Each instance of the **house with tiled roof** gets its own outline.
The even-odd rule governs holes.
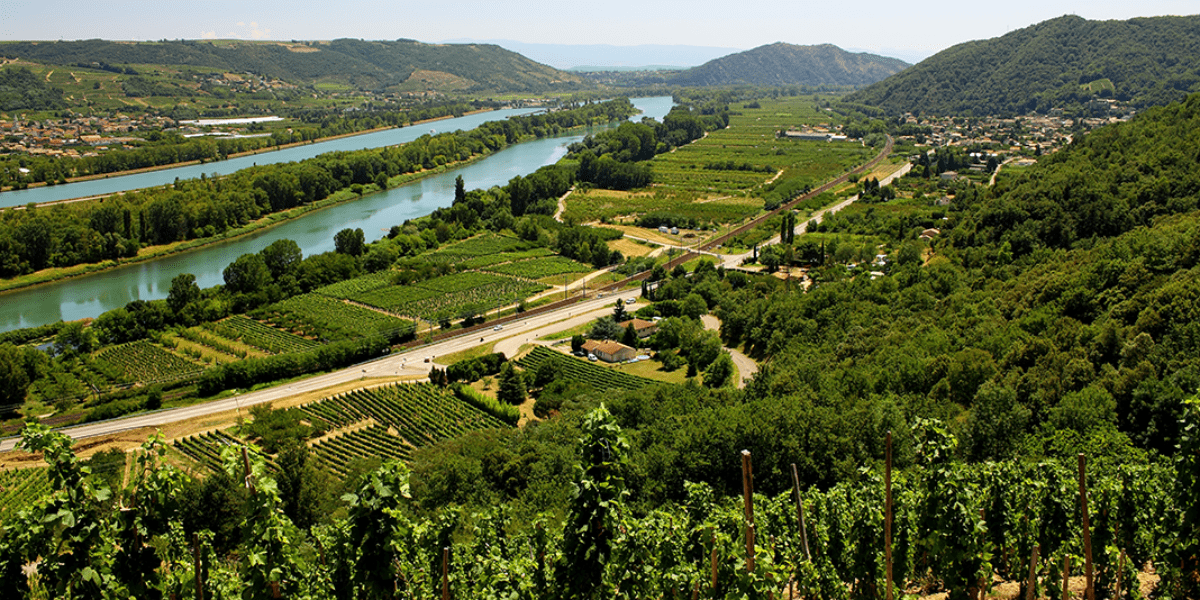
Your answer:
[[[632,359],[636,356],[636,351],[628,346],[614,341],[607,341],[589,340],[583,344],[582,349],[590,354],[595,355],[598,359],[611,363],[620,362]]]

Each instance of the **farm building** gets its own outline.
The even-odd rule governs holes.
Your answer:
[[[601,360],[611,363],[625,361],[633,358],[637,355],[634,349],[614,341],[606,341],[588,340],[582,347],[583,350],[594,355]]]

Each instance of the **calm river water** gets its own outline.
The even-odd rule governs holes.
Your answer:
[[[588,132],[575,132],[569,135],[516,144],[478,162],[387,191],[312,213],[253,235],[186,253],[33,288],[0,294],[0,331],[93,317],[137,299],[148,300],[166,298],[172,278],[181,273],[193,273],[202,288],[222,284],[224,267],[242,254],[257,252],[277,239],[293,239],[306,255],[333,250],[333,234],[344,228],[362,228],[369,242],[381,238],[391,226],[451,204],[455,178],[461,174],[469,190],[503,184],[515,176],[528,174],[563,157],[569,145],[583,138]],[[441,131],[472,128],[490,119],[479,119],[469,126],[454,118],[417,127],[394,130],[295,148],[310,153],[300,158],[283,156],[270,162],[297,160],[331,150],[375,147],[402,143],[379,136],[418,129],[412,140],[434,127]],[[152,175],[163,179],[138,186],[159,185],[213,171],[232,172],[228,166],[245,158],[117,178],[23,191],[59,190]],[[670,97],[632,99],[644,115],[660,120],[673,106]],[[246,158],[262,163],[291,151],[286,150]],[[75,197],[108,192],[82,191],[62,197]],[[462,118],[495,117],[499,111]],[[339,144],[312,152],[325,144]],[[14,203],[50,201],[38,199]]]

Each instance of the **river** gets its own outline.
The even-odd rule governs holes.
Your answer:
[[[452,204],[455,178],[461,174],[469,190],[507,183],[512,177],[528,174],[563,157],[569,145],[583,138],[587,131],[567,135],[516,144],[471,164],[380,193],[318,211],[254,234],[189,252],[135,264],[99,273],[0,295],[0,331],[93,317],[137,299],[146,300],[166,298],[172,278],[181,273],[193,273],[202,288],[222,284],[224,267],[242,254],[257,252],[277,239],[293,239],[306,255],[333,250],[333,234],[344,228],[362,228],[369,242],[381,238],[391,226]],[[670,97],[632,99],[645,116],[661,119],[673,105]],[[231,164],[232,160],[152,173],[172,182],[177,174],[188,169]],[[351,148],[372,147],[362,141],[376,134],[355,137]],[[449,125],[449,120],[426,124],[433,127]],[[263,163],[265,155],[252,157]],[[319,144],[313,144],[298,149],[310,149]],[[287,150],[267,154],[284,154]]]

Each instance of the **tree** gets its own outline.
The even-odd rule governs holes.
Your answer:
[[[498,399],[502,402],[512,405],[518,405],[523,403],[526,398],[526,389],[523,375],[514,369],[511,362],[506,362],[501,368],[499,375],[499,382]]]
[[[269,245],[259,253],[273,278],[277,280],[283,275],[292,272],[300,263],[303,259],[303,254],[297,243],[289,239],[279,239]]]
[[[466,199],[466,195],[465,184],[462,176],[458,175],[455,180],[455,187],[454,204],[458,204],[464,202]]]
[[[735,368],[730,355],[728,352],[722,351],[714,361],[709,366],[704,375],[703,382],[704,386],[710,388],[719,388],[730,384],[733,378]]]
[[[176,276],[172,279],[170,288],[167,299],[167,304],[171,311],[178,316],[184,309],[187,305],[200,299],[202,293],[194,275],[189,273],[183,273]]]
[[[632,348],[637,348],[639,339],[636,330],[635,331],[632,321],[626,326],[621,339],[621,343]]]
[[[85,328],[81,322],[72,322],[64,325],[55,338],[54,347],[55,354],[90,353],[95,349],[96,341],[94,332],[89,328]]]
[[[696,293],[689,293],[684,299],[681,306],[681,313],[685,316],[695,319],[699,319],[708,312],[708,307],[703,297]]]
[[[768,245],[762,249],[758,257],[759,262],[765,266],[771,272],[777,271],[783,261],[783,253],[782,248],[778,245]]]
[[[620,297],[616,301],[613,314],[613,320],[619,323],[628,319],[625,302]]]
[[[577,352],[581,351],[585,341],[584,335],[577,334],[571,337],[571,344],[572,352]]]
[[[226,288],[233,293],[240,293],[251,294],[262,290],[271,283],[272,279],[270,271],[260,255],[256,254],[244,254],[227,266],[223,272],[223,276]]]
[[[307,530],[319,523],[328,512],[321,499],[327,497],[326,490],[329,484],[327,473],[317,467],[311,459],[309,448],[301,441],[291,438],[279,454],[277,461],[279,469],[276,477],[283,511],[297,527]]]
[[[21,349],[10,344],[0,344],[0,414],[5,414],[7,406],[18,405],[25,401],[26,392],[31,382],[29,374],[25,369],[24,360]]]
[[[334,235],[335,251],[338,253],[356,257],[362,255],[365,250],[365,235],[361,228],[352,229],[346,228]]]
[[[606,316],[596,320],[588,336],[593,339],[600,339],[613,340],[619,338],[622,334],[622,329],[612,317]]]

